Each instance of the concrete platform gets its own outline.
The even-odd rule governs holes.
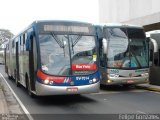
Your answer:
[[[29,120],[29,119],[22,109],[20,105],[11,91],[7,85],[2,77],[0,77],[0,120]]]
[[[6,99],[5,98],[4,94],[2,90],[2,86],[0,84],[0,114],[8,114],[9,112]]]

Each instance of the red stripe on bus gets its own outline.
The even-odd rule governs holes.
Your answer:
[[[37,75],[41,80],[45,80],[48,79],[49,81],[53,81],[57,83],[63,83],[65,79],[65,77],[60,77],[48,75],[44,73],[40,70],[37,71]]]
[[[72,70],[96,70],[97,69],[97,65],[95,64],[72,64]]]

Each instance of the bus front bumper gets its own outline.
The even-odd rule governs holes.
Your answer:
[[[42,84],[38,82],[36,82],[36,95],[41,96],[55,95],[59,95],[74,94],[84,94],[91,93],[95,93],[99,92],[100,84],[100,82],[98,82],[94,84],[79,86],[51,86]]]
[[[106,85],[119,85],[123,84],[121,85],[126,84],[133,84],[131,85],[137,84],[146,83],[150,80],[149,79],[148,77],[131,77],[133,78],[127,77],[120,77],[116,78],[108,78],[106,81]]]

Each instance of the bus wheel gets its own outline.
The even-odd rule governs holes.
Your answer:
[[[27,81],[27,90],[28,94],[30,97],[35,98],[35,96],[32,92],[30,82],[28,78]]]
[[[15,73],[15,77],[14,75],[15,79],[15,82],[17,87],[21,86],[20,85],[20,84],[17,77],[16,70]]]

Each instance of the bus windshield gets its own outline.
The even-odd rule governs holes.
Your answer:
[[[143,29],[133,28],[107,28],[109,42],[108,45],[107,63],[107,67],[116,68],[128,68],[126,69],[135,68],[141,68],[148,67],[148,47]]]
[[[42,71],[48,74],[55,75],[59,75],[63,76],[79,74],[90,74],[96,71],[96,69],[92,69],[96,64],[97,59],[96,56],[96,49],[95,38],[94,36],[74,35],[61,35],[50,33],[52,34],[40,34],[39,37],[40,45],[41,61],[41,65]],[[85,68],[86,66],[90,67],[90,69]]]

